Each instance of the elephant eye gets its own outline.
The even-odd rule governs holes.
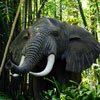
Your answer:
[[[29,32],[27,32],[23,37],[25,38],[23,39],[28,39],[30,35],[29,36]]]
[[[58,37],[59,36],[57,31],[54,31],[53,34],[53,36]]]

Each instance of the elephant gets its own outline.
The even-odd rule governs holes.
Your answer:
[[[54,18],[46,17],[42,17],[44,18],[41,18],[36,22],[28,29],[25,30],[21,32],[21,34],[17,36],[13,43],[11,45],[11,51],[13,51],[12,53],[14,61],[18,63],[17,64],[10,61],[7,62],[6,67],[7,69],[11,69],[13,73],[21,74],[25,74],[29,72],[32,75],[40,79],[42,79],[43,76],[47,76],[52,77],[50,76],[55,76],[58,81],[62,84],[64,83],[66,84],[69,76],[70,79],[70,74],[75,77],[73,78],[76,79],[82,76],[80,76],[82,71],[90,67],[96,60],[99,56],[100,50],[100,43],[96,40],[94,36],[93,36],[86,30],[80,27],[75,25],[71,25],[64,22],[62,22]],[[16,57],[16,53],[18,50],[20,46],[19,54],[17,56],[19,57]],[[21,46],[21,44],[22,43],[25,45]],[[78,82],[80,82],[80,78],[78,80]],[[21,63],[18,65],[19,61]]]

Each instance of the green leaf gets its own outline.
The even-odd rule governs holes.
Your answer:
[[[70,80],[68,81],[77,85],[82,86],[80,84],[72,80]]]
[[[51,96],[52,96],[53,92],[53,90],[48,90],[48,95]]]

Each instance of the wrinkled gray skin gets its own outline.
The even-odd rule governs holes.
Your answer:
[[[15,53],[19,47],[19,43],[21,46],[21,42],[22,44],[25,42],[25,45],[21,47],[23,48],[19,49],[22,51],[20,55],[25,55],[25,57],[26,57],[24,62],[20,67],[15,64],[11,63],[13,62],[8,62],[7,64],[7,68],[11,68],[15,74],[16,73],[23,74],[28,72],[31,71],[35,71],[37,65],[46,57],[48,57],[48,55],[53,54],[56,56],[56,59],[53,71],[49,74],[53,73],[52,72],[56,74],[57,78],[61,81],[67,79],[67,75],[70,73],[66,71],[70,71],[76,73],[79,73],[91,66],[92,63],[95,62],[96,58],[98,58],[100,51],[100,45],[96,39],[88,32],[82,28],[77,26],[71,25],[64,23],[61,22],[55,19],[47,17],[42,17],[44,18],[40,19],[34,24],[32,26],[27,32],[25,29],[25,33],[23,30],[22,34],[28,33],[29,34],[25,36],[28,36],[25,41],[18,38],[18,36],[16,39],[11,47],[11,48],[15,48],[13,53],[14,57],[13,56],[14,60],[16,58],[16,54]],[[41,68],[36,70],[36,71],[40,71],[42,69],[42,65],[41,63]],[[15,41],[15,45],[17,47],[13,47],[14,43]],[[12,51],[14,50],[13,49],[10,50]],[[75,73],[74,75],[75,77],[75,75],[77,76]],[[17,43],[16,40],[17,41],[19,42]],[[78,79],[76,77],[74,78]],[[18,61],[19,63],[19,60]]]

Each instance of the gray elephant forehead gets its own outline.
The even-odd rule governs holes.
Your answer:
[[[47,17],[43,17],[45,18],[40,19],[34,24],[32,26],[30,32],[34,33],[41,32],[48,32],[46,31],[50,32],[55,31],[59,31],[61,26],[60,24],[61,22],[55,19]]]

